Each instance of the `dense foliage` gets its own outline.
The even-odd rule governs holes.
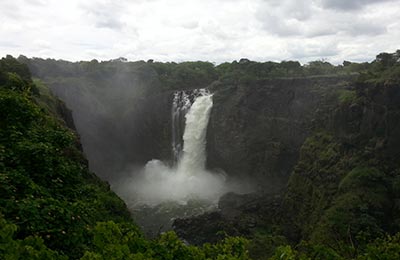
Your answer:
[[[57,106],[62,106],[48,91],[44,85],[37,81],[32,82],[28,68],[8,55],[0,61],[0,159],[0,259],[167,259],[247,259],[246,240],[239,238],[228,238],[219,244],[209,245],[199,248],[185,245],[174,233],[167,233],[154,241],[146,240],[131,219],[124,202],[110,191],[108,184],[101,181],[88,170],[86,161],[81,152],[77,136],[65,126],[61,116],[56,117]]]
[[[199,88],[204,87],[210,84],[218,78],[218,76],[214,66],[212,63],[204,62],[197,62],[170,63],[153,62],[149,65],[155,69],[163,86],[173,89],[177,88],[178,89],[190,87],[191,88]]]

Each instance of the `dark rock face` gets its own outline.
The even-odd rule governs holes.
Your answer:
[[[201,215],[200,216],[182,219],[176,219],[173,224],[173,228],[180,238],[187,242],[191,244],[198,245],[208,242],[214,243],[224,238],[224,236],[221,231],[228,228],[231,229],[232,225],[224,220],[219,212],[215,211]]]
[[[76,132],[76,128],[72,114],[72,112],[65,104],[65,103],[60,100],[57,100],[57,113],[64,122],[67,127]]]
[[[318,112],[328,106],[336,105],[337,98],[332,98],[338,90],[343,88],[349,79],[341,77],[311,77],[309,78],[277,79],[266,80],[245,84],[236,84],[216,83],[212,87],[215,91],[213,108],[209,125],[207,140],[207,162],[209,168],[222,168],[231,176],[245,177],[253,179],[261,188],[271,191],[277,191],[285,187],[289,176],[298,158],[299,150],[306,137],[310,135],[313,120]]]
[[[376,85],[366,85],[358,86],[357,91],[360,98],[353,103],[349,104],[345,104],[336,109],[333,119],[332,130],[339,139],[346,144],[352,146],[365,146],[375,152],[382,151],[382,157],[396,160],[400,155],[400,86],[391,84],[384,85],[380,84]]]
[[[226,234],[232,236],[250,236],[258,229],[263,228],[266,224],[275,222],[276,214],[281,203],[282,197],[278,194],[258,194],[254,193],[250,194],[240,195],[233,193],[228,193],[221,197],[218,206],[218,211],[207,213],[193,217],[181,219],[176,219],[173,224],[174,229],[180,237],[184,239],[191,244],[200,245],[207,242],[215,243],[224,238]]]

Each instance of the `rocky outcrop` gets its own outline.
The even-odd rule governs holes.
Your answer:
[[[356,86],[357,98],[341,105],[336,109],[332,120],[331,129],[337,138],[347,145],[352,146],[364,146],[371,151],[380,152],[383,158],[390,158],[394,160],[400,156],[400,89],[399,85],[393,84],[364,84]]]
[[[72,114],[72,112],[65,104],[65,103],[58,99],[57,98],[56,109],[57,110],[56,112],[59,116],[65,123],[66,126],[72,130],[76,132],[77,131]]]

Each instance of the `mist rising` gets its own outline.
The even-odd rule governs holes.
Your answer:
[[[226,185],[224,175],[219,173],[212,173],[205,170],[206,154],[206,134],[209,118],[213,103],[211,94],[204,90],[197,93],[198,97],[195,97],[193,104],[190,104],[189,95],[179,95],[183,102],[178,102],[180,98],[175,98],[172,113],[173,118],[179,117],[179,113],[187,113],[185,117],[185,128],[183,136],[183,147],[182,151],[174,151],[179,154],[177,164],[170,166],[158,160],[152,160],[146,164],[144,168],[138,173],[133,171],[131,176],[113,185],[113,189],[126,201],[129,207],[134,207],[138,204],[157,205],[164,202],[172,201],[184,204],[191,199],[196,199],[206,201],[212,203],[216,202],[221,195],[229,190]],[[180,146],[173,143],[172,147],[178,150]],[[173,124],[178,124],[179,122],[172,120]],[[180,139],[175,136],[172,141]],[[172,126],[174,129],[179,127]]]

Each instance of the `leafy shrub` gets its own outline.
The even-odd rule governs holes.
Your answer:
[[[353,90],[340,90],[339,93],[339,102],[342,104],[347,104],[352,103],[356,100],[357,96],[355,91]]]

